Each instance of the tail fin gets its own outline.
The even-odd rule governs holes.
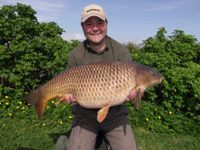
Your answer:
[[[39,118],[41,118],[44,113],[45,107],[46,109],[47,101],[44,99],[42,99],[35,104],[35,109]]]
[[[35,89],[37,90],[34,90],[29,93],[25,96],[25,99],[29,104],[34,105],[39,101],[40,101],[40,94],[39,89]]]
[[[30,104],[35,106],[35,109],[39,118],[41,118],[44,112],[45,108],[47,104],[47,100],[46,102],[45,98],[43,98],[42,93],[39,88],[37,89],[32,91],[25,96],[25,100]]]

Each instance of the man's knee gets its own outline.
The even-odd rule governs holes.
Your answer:
[[[67,146],[69,141],[68,140],[67,136],[63,135],[59,137],[57,141],[55,146],[55,150],[67,150]]]

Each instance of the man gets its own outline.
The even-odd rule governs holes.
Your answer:
[[[128,125],[128,117],[127,119],[128,112],[127,108],[123,105],[111,107],[105,120],[101,123],[98,122],[96,118],[98,109],[85,109],[77,104],[72,107],[72,111],[75,115],[75,119],[72,126],[72,129],[67,149],[72,150],[94,150],[95,148],[96,139],[99,134],[105,137],[109,148],[115,150],[137,150],[134,137],[130,125]],[[69,67],[73,67],[85,64],[100,62],[104,61],[132,61],[131,56],[127,49],[119,43],[108,36],[107,35],[107,28],[108,22],[104,11],[102,7],[98,5],[93,4],[86,6],[83,10],[81,20],[81,24],[86,40],[84,41],[69,54],[68,63]],[[68,104],[72,102],[68,100]]]

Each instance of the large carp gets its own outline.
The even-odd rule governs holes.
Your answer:
[[[97,116],[97,121],[101,122],[105,119],[110,107],[117,105],[129,100],[133,101],[135,108],[139,110],[141,98],[144,92],[147,88],[159,83],[163,80],[163,76],[159,73],[151,68],[147,66],[133,62],[104,62],[102,63],[97,63],[84,65],[72,68],[62,72],[49,81],[45,84],[27,94],[25,98],[29,103],[34,105],[37,113],[40,118],[43,114],[48,101],[54,98],[61,97],[67,97],[74,100],[81,106],[86,108],[95,109],[99,109]]]

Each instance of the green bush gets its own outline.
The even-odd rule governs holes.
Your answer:
[[[7,94],[14,89],[15,94],[17,89],[29,90],[34,87],[50,78],[54,75],[67,67],[67,55],[70,50],[75,46],[72,42],[67,42],[62,39],[60,35],[61,35],[63,31],[57,24],[53,22],[47,23],[39,23],[34,16],[34,11],[30,7],[19,4],[15,6],[5,6],[0,10],[1,18],[0,27],[1,25],[0,32],[1,37],[0,39],[1,49],[0,54],[1,76],[1,85],[4,85],[4,88],[1,87],[1,93]],[[20,14],[20,8],[24,8],[24,10],[28,11],[29,16],[24,16]],[[10,11],[7,13],[5,12]]]
[[[150,66],[154,68],[160,72],[164,75],[165,79],[163,83],[153,88],[146,92],[143,98],[144,103],[138,115],[144,120],[147,118],[146,124],[150,129],[158,131],[160,130],[163,132],[183,132],[190,133],[199,134],[200,128],[200,85],[200,66],[199,62],[200,50],[200,45],[194,37],[190,35],[186,35],[183,31],[177,30],[173,32],[171,36],[165,37],[166,32],[164,27],[160,28],[155,37],[151,37],[144,41],[144,46],[140,49],[133,52],[132,53],[134,60],[139,62]],[[130,116],[134,118],[134,114]]]
[[[56,74],[67,68],[67,59],[69,51],[73,49],[78,43],[78,41],[73,41],[69,42],[65,41],[60,37],[63,31],[57,24],[53,22],[47,23],[39,23],[35,16],[36,12],[30,7],[22,4],[18,4],[15,6],[3,6],[0,10],[0,64],[1,68],[0,73],[0,111],[2,112],[7,111],[7,113],[0,113],[0,115],[7,115],[11,116],[14,114],[20,116],[16,112],[26,113],[25,109],[28,110],[28,106],[24,104],[23,98],[25,94],[35,88],[44,83],[51,78]]]

